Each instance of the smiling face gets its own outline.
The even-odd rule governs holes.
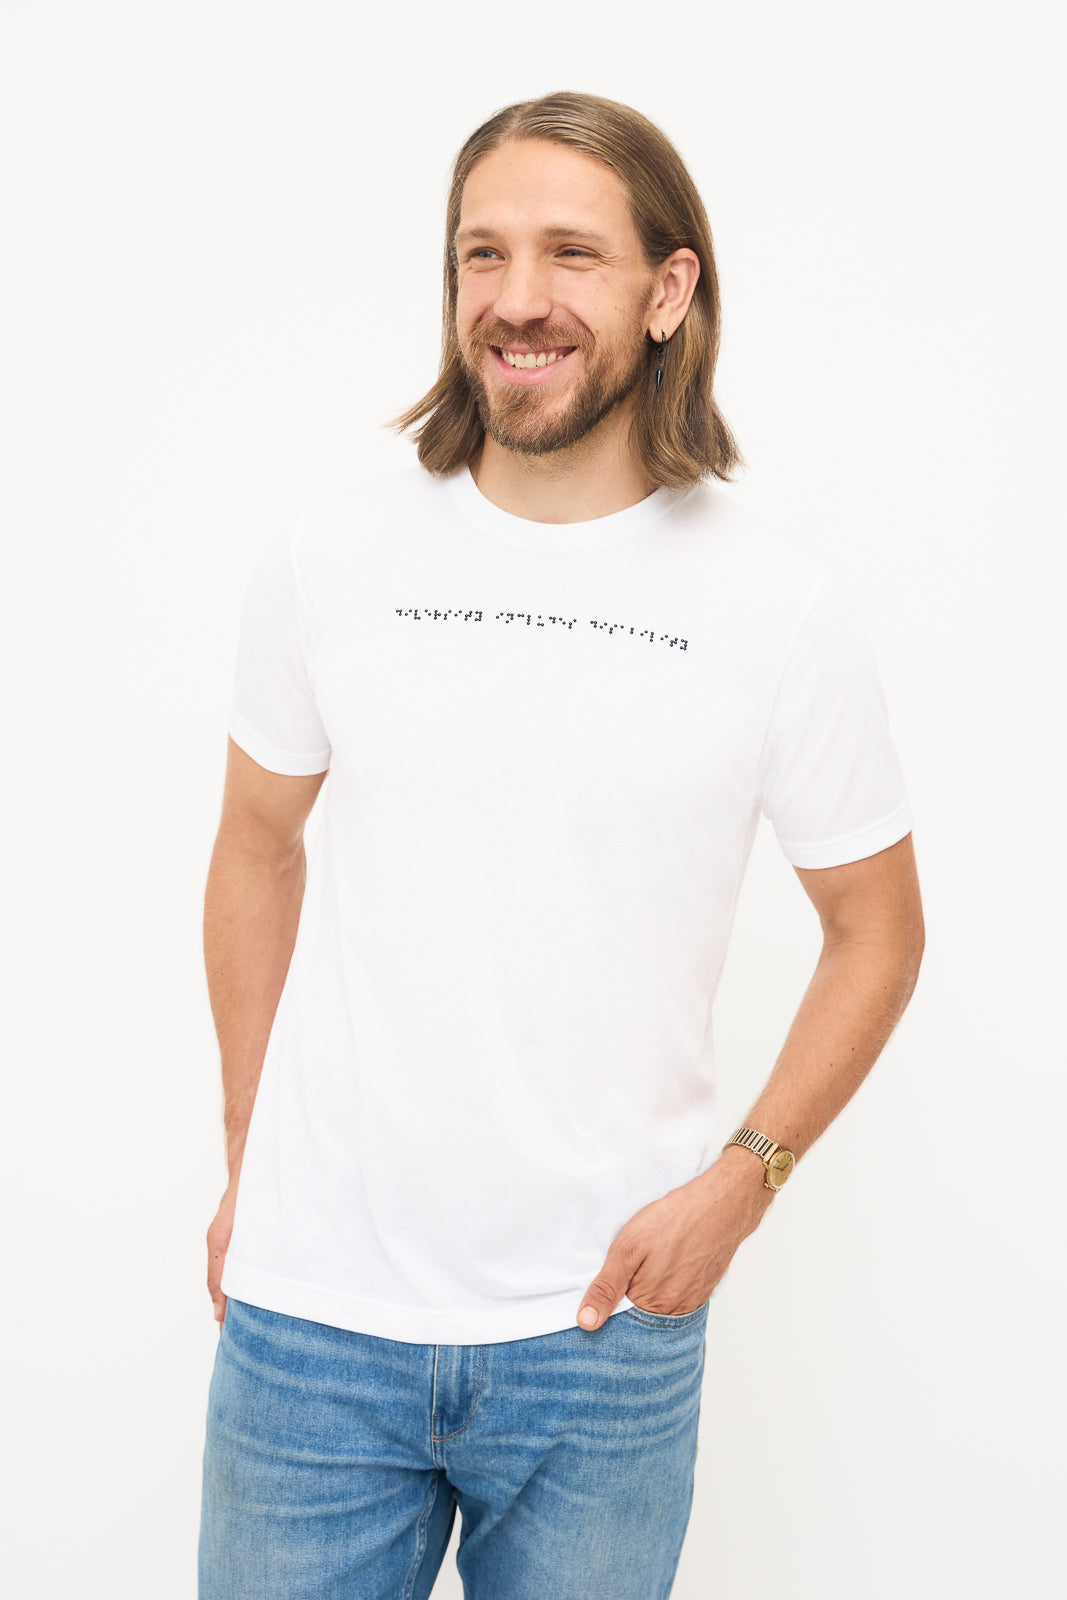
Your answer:
[[[570,148],[551,141],[525,140],[493,149],[475,164],[465,182],[455,246],[458,272],[457,333],[462,363],[487,435],[505,449],[536,456],[574,446],[608,417],[621,412],[648,371],[647,312],[655,297],[656,279],[645,261],[622,185],[612,169]]]

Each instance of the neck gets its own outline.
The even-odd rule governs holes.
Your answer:
[[[498,508],[527,520],[553,524],[590,521],[627,509],[648,497],[652,490],[628,448],[630,414],[613,419],[616,425],[604,435],[603,424],[572,448],[540,455],[527,455],[505,449],[486,435],[478,453],[470,462],[471,473],[481,494]]]

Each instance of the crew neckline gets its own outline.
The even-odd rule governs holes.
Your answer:
[[[605,547],[647,531],[657,523],[666,512],[685,498],[690,490],[661,487],[635,505],[593,520],[560,524],[539,522],[519,517],[498,507],[481,493],[467,464],[448,481],[449,490],[464,517],[494,538],[511,545],[533,550],[556,551],[584,550]]]

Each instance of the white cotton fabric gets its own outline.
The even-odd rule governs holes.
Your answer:
[[[268,548],[247,589],[229,733],[265,769],[290,776],[329,771],[292,962],[270,1036],[247,1140],[223,1292],[269,1309],[381,1337],[417,1342],[487,1343],[569,1328],[614,1235],[639,1208],[708,1168],[730,1130],[717,1126],[711,1014],[743,874],[761,810],[796,867],[827,868],[875,854],[909,833],[911,820],[870,645],[838,583],[713,487],[658,492],[632,508],[591,522],[554,525],[524,521],[490,504],[466,470],[444,481],[418,468],[374,483]]]

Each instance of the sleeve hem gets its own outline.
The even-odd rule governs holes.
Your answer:
[[[780,846],[788,861],[795,867],[806,869],[817,869],[838,866],[865,859],[902,840],[912,829],[913,818],[909,802],[905,799],[889,816],[876,823],[836,839],[814,843],[797,843],[779,839]]]
[[[278,749],[261,737],[236,710],[231,710],[228,722],[228,734],[241,749],[266,770],[282,775],[299,776],[313,775],[328,770],[330,761],[330,748],[310,754],[297,754]]]

